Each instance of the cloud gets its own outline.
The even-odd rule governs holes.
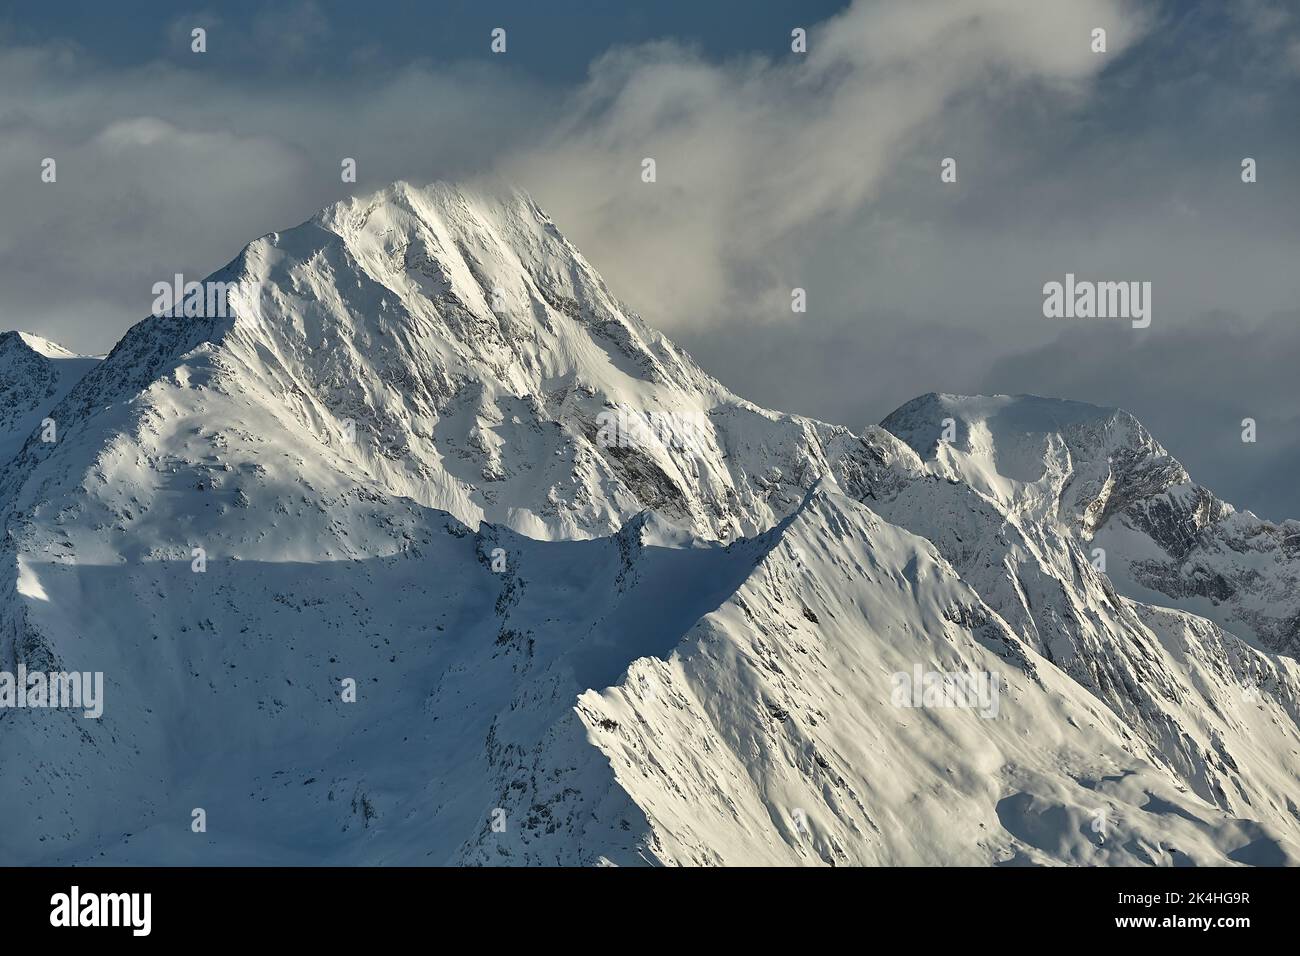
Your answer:
[[[420,181],[467,178],[547,122],[554,110],[547,88],[480,65],[388,65],[363,75],[287,80],[268,88],[233,71],[208,68],[199,54],[181,64],[159,62],[112,70],[66,44],[0,50],[0,193],[7,197],[0,232],[0,326],[30,328],[85,351],[105,351],[150,308],[152,283],[177,272],[202,277],[228,262],[249,240],[294,225],[352,191],[373,191],[398,178]],[[342,184],[339,165],[345,156],[358,160],[358,185]],[[57,183],[41,183],[41,161],[47,156],[57,160]]]
[[[331,32],[330,24],[320,5],[312,0],[301,0],[285,6],[270,6],[260,9],[254,18],[251,33],[254,47],[271,56],[300,60],[310,55]]]
[[[884,178],[897,171],[901,153],[944,115],[954,101],[1025,86],[1050,99],[1076,96],[1091,77],[1135,39],[1142,22],[1130,5],[1109,1],[1020,3],[1009,0],[953,1],[922,4],[859,3],[810,31],[807,54],[712,63],[678,44],[659,43],[612,51],[597,62],[553,141],[511,159],[506,168],[550,207],[564,212],[566,227],[617,289],[670,328],[737,314],[780,287],[799,285],[782,252],[800,230],[827,217],[849,217],[875,196]],[[1102,57],[1090,50],[1091,29],[1101,24],[1108,29],[1109,53]],[[640,182],[641,161],[647,156],[657,161],[657,183]],[[932,181],[937,184],[939,154],[932,156]]]
[[[1087,44],[1093,24],[1107,24],[1113,54],[1131,40],[1139,22],[1120,0],[1053,0],[1028,9],[1010,0],[947,0],[921,6],[859,2],[824,24],[811,24],[807,56],[745,57],[718,64],[679,44],[660,42],[612,50],[593,64],[586,84],[556,92],[505,66],[388,64],[359,49],[366,72],[325,75],[323,63],[301,75],[283,70],[331,29],[319,6],[310,2],[270,8],[244,30],[203,10],[170,21],[170,59],[112,70],[70,44],[0,49],[0,112],[6,136],[0,151],[0,190],[18,198],[0,243],[0,323],[34,325],[81,348],[103,350],[140,313],[156,276],[211,271],[257,235],[298,222],[344,192],[337,170],[343,156],[358,159],[361,192],[401,177],[416,181],[498,172],[535,192],[629,302],[669,329],[744,314],[775,289],[798,283],[787,256],[810,223],[853,215],[872,195],[905,144],[943,114],[946,104],[985,85],[1032,84],[1065,96],[1102,66]],[[201,20],[210,30],[208,55],[189,53],[189,29]],[[46,155],[59,161],[58,184],[38,184],[39,162]],[[648,154],[658,161],[659,181],[651,188],[639,182],[640,162]],[[261,74],[227,66],[231,56],[268,64]]]
[[[194,63],[192,30],[201,28],[207,33],[207,53],[201,54],[224,64],[239,62],[257,65],[259,72],[275,72],[286,69],[298,69],[319,50],[332,33],[331,24],[320,4],[311,0],[296,0],[296,2],[273,3],[257,8],[247,24],[231,22],[212,9],[206,8],[174,16],[166,26],[167,53],[173,61]]]

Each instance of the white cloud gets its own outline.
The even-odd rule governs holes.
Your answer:
[[[824,24],[809,24],[808,54],[713,63],[673,43],[653,43],[611,51],[594,64],[583,87],[562,96],[504,68],[407,66],[321,81],[246,82],[240,70],[216,71],[197,54],[112,72],[63,46],[0,51],[0,115],[8,116],[8,149],[0,149],[0,189],[17,196],[25,231],[0,295],[0,306],[60,334],[76,319],[62,310],[94,288],[115,320],[98,315],[90,348],[106,348],[142,305],[153,275],[218,267],[252,237],[302,220],[343,191],[336,174],[342,156],[357,158],[362,191],[401,177],[417,181],[496,170],[534,192],[629,301],[669,328],[743,311],[764,293],[792,281],[784,264],[801,230],[828,217],[848,216],[870,198],[910,140],[941,121],[948,103],[986,88],[1031,84],[1059,95],[1075,91],[1106,62],[1088,49],[1092,25],[1106,25],[1113,57],[1132,39],[1139,21],[1121,0],[946,0],[924,4],[858,3]],[[288,50],[329,30],[317,5],[304,2],[254,24],[250,38],[222,35],[221,43],[282,43]],[[35,164],[47,154],[61,162],[58,186],[33,190]],[[171,32],[183,39],[197,21],[222,27],[209,13],[176,18]],[[659,181],[648,187],[638,177],[643,156],[657,159]],[[41,247],[61,249],[52,273],[40,278]]]
[[[1142,22],[1129,6],[1112,0],[1048,0],[1031,4],[1009,0],[951,0],[926,4],[860,3],[810,31],[808,54],[708,63],[691,50],[666,42],[612,51],[595,64],[568,120],[545,146],[516,155],[507,165],[514,179],[530,186],[544,206],[563,212],[566,228],[622,294],[670,327],[743,310],[777,286],[795,282],[782,266],[783,248],[809,223],[854,212],[873,195],[911,141],[940,122],[952,100],[1027,84],[1050,96],[1070,96],[1134,40]],[[1106,27],[1110,52],[1104,56],[1091,52],[1091,29]],[[641,159],[655,158],[659,181],[649,186],[639,179]]]

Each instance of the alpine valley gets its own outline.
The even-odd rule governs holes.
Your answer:
[[[59,707],[0,707],[0,864],[867,865],[1271,865],[1300,863],[1300,522],[1266,523],[1203,489],[1128,412],[1036,397],[922,395],[864,432],[758,407],[731,393],[623,304],[534,202],[520,192],[396,184],[370,197],[340,201],[296,228],[259,238],[208,281],[229,289],[226,309],[145,318],[103,359],[79,356],[26,332],[0,335],[0,670],[104,674],[101,717]],[[896,693],[897,674],[968,676],[990,707]],[[626,441],[609,441],[609,422],[658,421]]]

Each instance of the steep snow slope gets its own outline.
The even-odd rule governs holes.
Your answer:
[[[1185,469],[1126,411],[1027,396],[986,398],[928,394],[902,407],[881,423],[926,459],[929,473],[964,483],[1008,513],[1057,524],[1092,554],[1095,547],[1104,551],[1109,576],[1127,596],[1193,611],[1267,648],[1295,657],[1300,653],[1300,520],[1274,524],[1237,510],[1191,480]],[[957,438],[941,442],[944,420],[952,420]]]
[[[78,355],[48,340],[28,332],[0,332],[0,465],[10,460],[22,445],[40,426],[47,414],[97,362],[97,358]]]
[[[998,863],[1175,864],[1297,862],[1297,821],[1283,794],[1294,791],[1294,775],[1274,765],[1280,751],[1295,759],[1298,676],[1291,661],[1280,666],[1219,632],[1200,634],[1218,661],[1224,649],[1270,674],[1280,698],[1249,706],[1240,700],[1232,666],[1199,667],[1203,654],[1169,621],[1164,639],[1145,629],[1146,651],[1171,684],[1223,705],[1211,718],[1190,707],[1177,717],[1207,738],[1221,725],[1262,733],[1225,782],[1240,775],[1263,805],[1247,808],[1267,824],[1247,822],[1188,791],[1161,752],[1127,730],[1126,721],[1021,642],[928,542],[883,521],[867,508],[838,494],[817,492],[761,548],[751,573],[728,601],[698,622],[672,654],[638,659],[615,687],[585,692],[563,730],[571,742],[578,722],[612,764],[618,783],[649,821],[629,814],[630,833],[601,850],[620,863],[632,854],[678,864],[994,864]],[[546,820],[587,818],[582,784],[605,759],[572,746],[504,758],[498,780],[504,805]],[[952,673],[995,672],[1005,681],[1001,709],[992,720],[966,708],[905,709],[891,703],[891,675],[918,667]],[[500,835],[483,828],[467,859],[471,862],[547,862],[568,839],[541,826]],[[625,580],[637,582],[638,563]]]
[[[64,712],[0,710],[0,760],[25,772],[0,776],[0,809],[32,825],[0,833],[0,860],[16,862],[794,863],[1295,862],[1299,840],[1296,662],[1264,652],[1203,618],[1126,598],[1089,562],[1090,535],[1163,488],[1167,457],[1134,421],[1106,426],[1104,412],[1039,400],[924,398],[865,434],[759,408],[732,395],[614,299],[595,272],[527,197],[400,184],[253,243],[213,280],[232,283],[228,313],[140,322],[54,409],[60,440],[27,443],[0,473],[5,532],[0,542],[2,666],[105,671],[108,699],[100,722]],[[996,718],[961,709],[896,707],[891,676],[915,668],[1006,677]],[[967,431],[948,448],[933,444],[952,405]],[[609,412],[617,422],[668,421],[610,442]],[[208,811],[208,833],[189,831],[192,808]],[[341,701],[341,680],[359,683],[357,703]]]
[[[0,806],[31,825],[4,829],[0,853],[8,862],[733,863],[1295,863],[1298,825],[1284,802],[1295,760],[1298,674],[1203,623],[1194,631],[1167,620],[1146,648],[1180,700],[1178,718],[1208,742],[1226,732],[1238,756],[1215,783],[1252,794],[1247,813],[1230,813],[1188,789],[1178,768],[1089,692],[1024,645],[930,545],[836,493],[816,492],[783,524],[749,542],[687,546],[644,516],[610,539],[538,542],[490,525],[475,534],[444,515],[409,506],[407,553],[360,562],[215,561],[200,575],[184,560],[38,568],[46,599],[28,601],[27,627],[53,638],[56,658],[109,674],[111,695],[100,722],[65,713],[10,711],[0,723],[0,759],[25,771],[0,777]],[[900,709],[891,700],[891,674],[920,667],[951,672],[995,672],[1006,682],[994,717],[959,708]],[[1248,706],[1233,683],[1242,668],[1261,674],[1269,694]],[[357,703],[340,700],[342,678],[358,681]],[[189,831],[193,808],[206,810],[207,833]],[[506,572],[490,570],[494,547],[510,555]]]
[[[313,562],[214,561],[199,575],[186,559],[95,565],[64,563],[38,569],[46,599],[29,602],[27,626],[51,638],[51,654],[107,673],[111,687],[102,721],[27,710],[4,715],[0,759],[28,772],[0,777],[0,804],[32,825],[4,830],[0,854],[9,861],[449,863],[500,801],[491,769],[503,753],[536,746],[588,685],[606,685],[638,653],[665,653],[693,620],[713,607],[752,562],[749,550],[664,549],[638,556],[639,586],[624,584],[626,540],[539,543],[487,525],[476,535],[444,514],[408,505],[401,521],[410,547],[386,558]],[[610,789],[609,773],[594,766],[583,793]],[[645,614],[674,591],[676,621]],[[198,806],[208,813],[208,833],[190,833],[191,811]],[[491,571],[491,550],[504,544],[509,556],[507,571]],[[359,684],[356,703],[343,702],[341,681],[350,676]],[[508,609],[526,596],[536,615],[524,621]],[[641,626],[612,642],[607,622]],[[606,815],[600,827],[615,832],[619,819]],[[524,815],[509,820],[512,831],[529,825]]]

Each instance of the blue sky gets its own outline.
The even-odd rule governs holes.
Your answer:
[[[82,1],[0,3],[0,13],[18,42],[39,43],[58,36],[79,43],[109,64],[127,65],[163,56],[188,64],[188,48],[167,50],[174,22],[213,23],[211,65],[272,73],[287,65],[227,44],[223,38],[280,25],[311,36],[311,56],[295,57],[293,68],[325,74],[361,51],[371,50],[391,64],[417,60],[436,62],[490,59],[487,37],[499,25],[507,29],[512,65],[555,83],[581,80],[590,62],[613,45],[672,38],[695,44],[710,58],[753,52],[777,54],[786,49],[789,24],[820,22],[847,4],[828,0],[756,0],[742,4],[686,0],[657,0],[653,3],[623,3],[610,0],[514,0],[381,0],[373,3],[329,2],[282,4],[236,0],[190,5],[139,0],[109,3]]]
[[[213,272],[256,236],[303,221],[330,201],[392,182],[504,177],[531,192],[624,299],[742,396],[860,428],[922,392],[1031,392],[1129,408],[1210,488],[1270,518],[1300,517],[1300,407],[1293,379],[1300,343],[1300,9],[1293,0],[1025,0],[692,3],[236,2],[215,4],[0,3],[0,327],[27,328],[83,351],[103,351],[148,310],[158,278]],[[1122,325],[1068,325],[1043,319],[1041,286],[1066,274],[1154,283],[1154,324],[1140,336]],[[645,155],[660,163],[656,190],[644,190],[637,174]],[[58,158],[58,184],[37,186],[41,158]],[[1103,24],[1110,35],[1105,56],[1088,50],[1089,30]],[[788,50],[792,26],[810,30],[807,56]],[[1258,419],[1259,443],[1242,447],[1240,418]],[[941,185],[938,161],[957,157],[959,182]],[[208,28],[208,53],[189,52],[189,29]],[[790,288],[807,288],[809,312],[791,315]],[[508,53],[489,52],[489,30],[507,28]],[[340,182],[340,158],[357,159],[358,183]],[[1240,182],[1243,156],[1258,159],[1259,182]]]

